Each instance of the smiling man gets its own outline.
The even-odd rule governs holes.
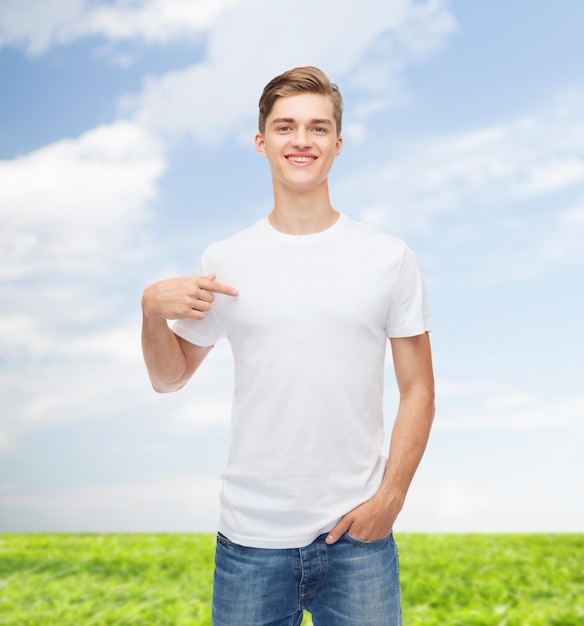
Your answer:
[[[429,337],[431,319],[424,286],[414,255],[402,241],[338,212],[330,203],[328,174],[341,149],[342,98],[337,87],[316,67],[300,67],[284,73],[268,83],[260,99],[256,150],[269,161],[275,205],[267,218],[204,251],[193,277],[172,278],[150,285],[143,294],[143,354],[154,390],[166,392],[182,389],[216,342],[227,337],[234,354],[235,380],[229,456],[222,475],[221,508],[216,550],[213,601],[214,626],[297,625],[301,622],[304,608],[312,613],[315,626],[395,626],[401,623],[398,557],[392,530],[427,443],[434,413],[434,389]],[[383,402],[384,365],[389,338],[400,397],[387,458],[383,452],[384,431]],[[166,320],[177,320],[170,329]]]

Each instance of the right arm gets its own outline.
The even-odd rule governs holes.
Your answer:
[[[215,282],[215,274],[203,277],[173,278],[157,282],[145,289],[142,299],[143,322],[142,329],[142,348],[147,371],[154,390],[161,393],[177,391],[186,384],[212,348],[194,345],[176,335],[168,326],[167,320],[182,319],[201,320],[210,309],[214,300],[213,292],[233,296],[237,296],[237,289]]]

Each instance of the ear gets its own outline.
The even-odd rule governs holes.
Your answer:
[[[336,140],[335,149],[335,157],[339,156],[341,154],[343,139],[340,135]]]
[[[261,156],[266,157],[267,157],[267,154],[265,148],[265,141],[264,136],[260,133],[259,132],[255,135],[254,144],[255,142],[255,147],[257,151]]]

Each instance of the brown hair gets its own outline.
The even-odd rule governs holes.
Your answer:
[[[315,93],[330,96],[333,106],[333,112],[336,125],[337,137],[341,134],[343,103],[340,92],[336,84],[332,83],[323,71],[313,66],[306,66],[292,69],[272,79],[265,87],[259,101],[259,113],[258,128],[262,135],[265,131],[266,120],[278,98],[306,93]]]

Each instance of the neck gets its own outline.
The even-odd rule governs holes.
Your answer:
[[[285,189],[274,188],[274,207],[268,218],[271,225],[281,232],[294,235],[306,235],[324,231],[332,226],[338,218],[339,214],[331,205],[327,185],[324,185],[305,193],[290,193]]]

